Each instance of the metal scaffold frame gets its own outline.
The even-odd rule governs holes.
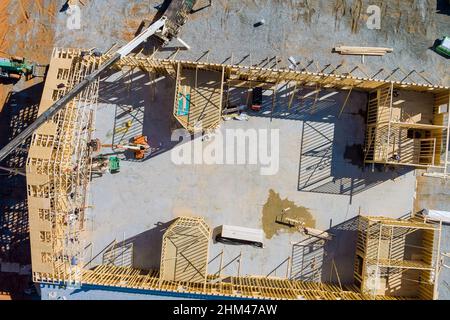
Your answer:
[[[102,265],[90,270],[83,270],[83,283],[91,285],[106,286],[144,290],[151,292],[163,292],[168,295],[181,294],[216,297],[282,300],[397,300],[406,299],[399,297],[379,296],[373,297],[348,288],[343,290],[338,286],[331,284],[298,281],[294,280],[253,276],[237,277],[227,277],[225,281],[218,281],[216,276],[208,275],[206,284],[186,281],[175,281],[161,280],[158,271],[151,271]]]

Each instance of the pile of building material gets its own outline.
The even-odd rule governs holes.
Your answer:
[[[393,48],[373,47],[358,47],[344,46],[334,47],[334,52],[336,52],[342,55],[358,55],[379,56],[383,56],[387,53],[389,53],[393,52]]]

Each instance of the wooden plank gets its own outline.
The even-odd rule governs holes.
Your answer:
[[[350,89],[344,102],[339,113],[338,119],[339,118],[340,118],[348,102],[353,89],[353,85]]]
[[[339,46],[334,48],[334,51],[339,53],[343,55],[366,55],[383,56],[387,53],[391,53],[394,49],[392,48],[374,47],[370,47],[348,46]]]

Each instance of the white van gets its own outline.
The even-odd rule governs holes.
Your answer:
[[[235,244],[244,244],[251,245],[256,247],[263,248],[264,246],[264,234],[263,230],[259,229],[254,229],[235,226],[225,225],[220,226],[220,233],[216,237],[216,241],[224,243]]]

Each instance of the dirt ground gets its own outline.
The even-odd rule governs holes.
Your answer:
[[[0,9],[0,51],[3,56],[22,56],[34,62],[45,64],[49,62],[51,53],[53,49],[54,31],[54,25],[57,12],[56,1],[42,0],[21,0],[17,1],[3,0]]]
[[[21,56],[32,62],[40,64],[48,64],[53,47],[55,30],[54,23],[57,12],[56,1],[44,0],[22,0],[18,1],[2,0],[0,4],[0,57]],[[31,265],[28,229],[28,216],[26,204],[25,180],[19,177],[13,177],[2,172],[0,178],[0,261]],[[0,146],[2,146],[22,129],[35,119],[37,108],[43,88],[42,79],[35,78],[29,81],[22,80],[16,83],[6,81],[0,82]],[[0,293],[6,293],[1,299],[27,299],[31,297],[24,294],[24,290],[29,287],[31,280],[31,275],[18,275],[9,273],[0,273]],[[27,153],[16,152],[5,160],[8,166],[22,166]]]
[[[0,3],[0,57],[6,57],[17,56],[24,57],[28,60],[40,64],[48,64],[50,60],[50,56],[53,49],[55,30],[54,24],[57,12],[56,1],[42,0],[22,0],[18,1],[2,0]],[[12,84],[4,83],[0,83],[0,112],[1,112],[8,94],[13,88]],[[14,12],[19,14],[10,14]]]

